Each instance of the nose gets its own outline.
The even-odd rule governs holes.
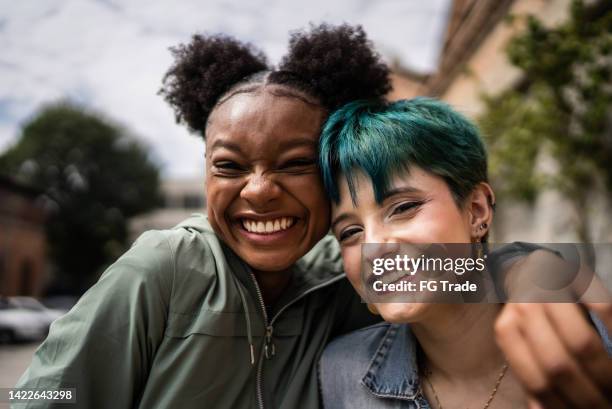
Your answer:
[[[250,204],[255,211],[265,211],[270,204],[278,200],[281,194],[282,190],[281,188],[269,175],[260,173],[261,174],[253,174],[241,191],[240,196]]]
[[[374,223],[364,226],[364,237],[365,243],[378,244],[392,244],[397,242],[390,233],[384,226],[376,225]]]
[[[371,262],[376,258],[387,257],[400,251],[399,243],[387,229],[383,226],[376,226],[372,224],[364,226],[364,240],[362,248],[363,253],[362,256],[364,261]]]

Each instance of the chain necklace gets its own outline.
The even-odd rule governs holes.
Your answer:
[[[490,405],[493,400],[504,377],[506,373],[509,365],[505,362],[499,374],[496,382],[492,391],[483,408],[483,409],[487,409]],[[432,392],[434,396],[438,409],[443,409],[438,396],[434,387],[428,375],[431,375],[431,371],[424,369],[423,373],[423,377],[427,383]]]

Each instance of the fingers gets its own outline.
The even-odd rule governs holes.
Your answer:
[[[589,347],[583,351],[588,355],[601,358],[604,351],[601,343],[588,325],[577,304],[532,304],[520,306],[520,310],[524,311],[523,330],[529,346],[539,365],[552,386],[567,403],[573,408],[606,408],[609,403],[598,386],[577,361],[577,356],[566,346],[570,343],[574,343],[576,348]],[[555,316],[559,317],[565,313],[569,314],[564,317],[559,324],[563,327],[563,332],[559,331],[551,316],[550,310],[555,311]],[[579,343],[574,341],[580,337]],[[578,336],[578,329],[582,332]]]
[[[520,304],[507,304],[503,309],[495,324],[495,333],[497,342],[504,354],[513,372],[526,391],[531,397],[532,406],[536,408],[536,399],[547,404],[546,408],[555,409],[560,409],[566,407],[563,403],[556,395],[542,369],[539,365],[529,346],[521,328],[522,314],[516,306]]]
[[[600,336],[587,320],[588,319],[577,304],[550,304],[545,306],[546,313],[555,328],[566,348],[585,373],[608,400],[612,401],[612,362],[605,349]],[[606,308],[602,303],[602,309]]]
[[[590,326],[577,304],[507,304],[496,322],[496,338],[515,374],[530,396],[547,408],[571,407],[576,408],[610,408],[611,404],[606,397],[610,378],[610,361],[598,335]]]
[[[527,403],[527,408],[530,409],[545,409],[540,402],[532,398],[528,398]]]

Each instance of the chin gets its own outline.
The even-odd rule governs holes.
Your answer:
[[[376,307],[385,321],[396,324],[412,323],[420,320],[428,309],[429,304],[419,303],[376,303]]]
[[[240,256],[252,269],[264,272],[274,272],[283,271],[289,269],[297,260],[291,259],[285,255],[281,254],[272,254],[261,253],[252,256],[246,255]]]

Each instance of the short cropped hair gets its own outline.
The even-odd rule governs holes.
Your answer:
[[[408,172],[410,166],[415,165],[444,179],[458,207],[462,208],[465,200],[479,182],[488,182],[486,150],[475,125],[448,105],[435,99],[419,97],[414,99],[397,101],[392,103],[380,100],[351,102],[331,114],[324,126],[320,142],[320,166],[325,187],[329,196],[335,203],[339,203],[339,176],[346,177],[353,203],[357,203],[354,178],[356,171],[361,171],[370,178],[377,203],[381,203],[390,187],[391,178],[398,172]]]

